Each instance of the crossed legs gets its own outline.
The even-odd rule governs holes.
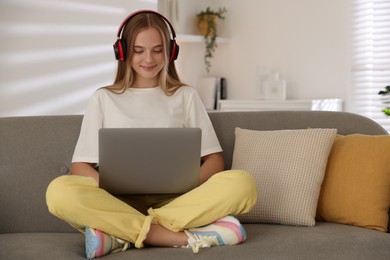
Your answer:
[[[248,173],[236,170],[217,173],[206,182],[197,188],[173,200],[162,207],[148,210],[148,215],[143,214],[127,204],[98,187],[97,183],[92,178],[80,176],[62,176],[52,181],[47,190],[46,198],[48,207],[50,212],[79,230],[83,230],[87,226],[104,232],[135,244],[136,248],[142,248],[144,244],[152,246],[177,246],[186,245],[188,237],[182,231],[186,229],[198,227],[209,224],[227,215],[238,215],[249,211],[256,202],[256,189],[253,179]]]

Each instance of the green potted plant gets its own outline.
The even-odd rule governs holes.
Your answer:
[[[381,91],[380,90],[378,94],[383,96],[386,97],[385,100],[384,101],[383,100],[384,104],[388,104],[389,106],[390,102],[390,97],[388,97],[386,96],[390,96],[390,85],[385,87],[385,90]],[[390,116],[390,107],[387,107],[382,110],[387,116]]]
[[[211,65],[210,59],[213,58],[215,50],[217,46],[216,38],[217,39],[217,19],[225,20],[224,14],[227,12],[226,8],[219,8],[218,10],[214,10],[208,7],[206,9],[196,14],[198,22],[198,27],[201,35],[203,35],[205,43],[205,53],[204,60],[207,72],[209,72]]]

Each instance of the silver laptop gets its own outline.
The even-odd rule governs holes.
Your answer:
[[[201,129],[197,128],[102,128],[99,132],[99,186],[114,195],[145,194],[171,194],[184,193],[198,186],[200,178],[199,173],[200,169]]]

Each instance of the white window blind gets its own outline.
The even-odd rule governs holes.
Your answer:
[[[390,84],[390,0],[353,0],[353,32],[352,36],[353,44],[352,81],[353,81],[352,108],[353,112],[366,116],[380,123],[386,130],[390,132],[390,116],[386,117],[382,111],[383,108],[390,107],[390,104],[384,104],[384,100],[383,96],[378,95],[378,92]]]

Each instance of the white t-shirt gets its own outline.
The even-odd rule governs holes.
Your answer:
[[[100,89],[96,91],[89,101],[83,120],[79,137],[73,156],[72,162],[78,162],[99,163],[98,158],[98,129],[103,128],[152,127],[196,127],[201,128],[202,133],[201,156],[222,151],[213,127],[206,111],[196,91],[192,88],[187,86],[183,86],[176,91],[173,95],[167,96],[160,87],[150,88],[131,88],[120,94],[116,94],[106,89]]]

